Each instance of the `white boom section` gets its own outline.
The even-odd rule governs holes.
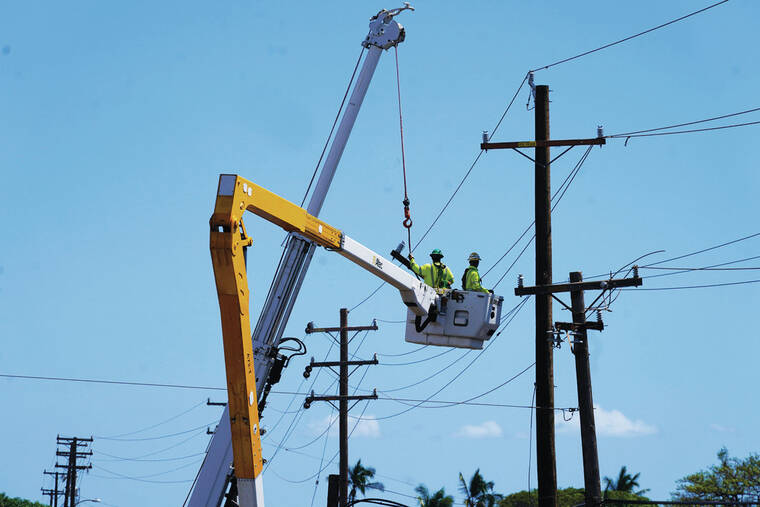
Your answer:
[[[347,236],[343,234],[341,241],[341,249],[336,252],[398,289],[404,302],[416,316],[425,317],[436,300],[437,294],[434,289],[415,277],[373,251]]]
[[[252,337],[254,350],[254,367],[257,374],[257,396],[261,396],[274,360],[271,351],[276,349],[283,334],[314,252],[315,245],[296,235],[290,235]],[[392,18],[401,11],[395,9],[390,11],[383,10],[371,19],[369,32],[362,44],[368,51],[317,182],[309,202],[308,211],[311,215],[318,216],[375,71],[382,51],[396,45],[404,40],[405,34],[404,27]],[[222,502],[232,465],[232,450],[228,412],[224,410],[216,432],[212,435],[207,454],[192,489],[188,507],[218,507]]]

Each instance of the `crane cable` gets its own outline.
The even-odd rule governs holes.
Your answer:
[[[397,46],[394,46],[395,62],[396,69],[397,87],[399,117],[402,163],[404,190],[404,198],[402,202],[404,209],[404,218],[402,225],[407,229],[409,250],[409,254],[412,255],[411,229],[413,222],[410,213],[410,201],[408,197],[407,179],[406,175],[404,143],[403,122],[402,111],[400,85],[400,77],[398,59],[398,51]]]

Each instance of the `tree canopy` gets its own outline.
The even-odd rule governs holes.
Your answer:
[[[747,458],[741,459],[729,456],[728,450],[724,447],[717,454],[719,464],[712,465],[709,469],[685,476],[677,481],[677,491],[672,493],[673,499],[683,501],[698,500],[744,502],[760,502],[760,454],[750,454]]]
[[[41,503],[28,500],[16,497],[17,498],[12,498],[3,493],[0,493],[0,507],[47,507],[46,505]]]

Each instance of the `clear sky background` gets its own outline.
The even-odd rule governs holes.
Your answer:
[[[0,217],[4,228],[0,260],[0,373],[225,387],[218,307],[208,250],[208,226],[219,172],[235,172],[300,203],[375,11],[399,5],[367,2],[1,2],[0,7]],[[668,499],[679,478],[712,464],[721,445],[739,457],[758,450],[757,359],[760,348],[755,320],[758,284],[667,290],[658,289],[758,280],[758,270],[672,272],[643,268],[644,288],[622,292],[604,318],[609,328],[590,337],[601,474],[614,477],[624,464],[657,499]],[[698,1],[582,2],[419,2],[399,19],[408,32],[399,50],[408,178],[416,241],[431,224],[478,154],[481,131],[493,129],[527,71],[614,41],[709,5]],[[553,214],[554,279],[579,269],[588,277],[610,272],[653,250],[667,250],[639,261],[646,265],[759,233],[757,141],[760,125],[700,133],[615,140],[591,153]],[[53,469],[56,436],[95,436],[92,470],[81,481],[82,498],[100,497],[109,505],[182,505],[221,410],[204,402],[226,400],[224,390],[137,387],[2,378],[0,382],[0,492],[42,500],[43,469]],[[597,53],[536,73],[535,82],[550,85],[552,138],[595,137],[597,124],[610,134],[683,123],[758,107],[760,2],[734,0],[694,17]],[[408,402],[383,400],[358,405],[351,414],[363,417],[350,441],[350,458],[374,467],[390,498],[411,505],[417,483],[456,493],[458,472],[470,477],[477,468],[505,494],[536,485],[530,409],[466,405],[406,410]],[[380,330],[351,344],[359,358],[378,352],[381,364],[355,373],[350,383],[360,389],[377,388],[385,398],[463,400],[484,392],[525,370],[534,360],[534,306],[530,300],[483,353],[418,347],[403,341],[404,308],[396,291],[386,286],[350,313],[350,325],[379,320]],[[386,253],[407,235],[401,225],[403,192],[393,53],[382,57],[321,216],[371,248]],[[510,150],[485,153],[417,252],[419,260],[438,247],[459,280],[471,250],[481,253],[484,274],[533,220],[533,164]],[[336,473],[337,435],[321,436],[333,412],[325,403],[300,411],[304,397],[273,393],[262,423],[265,428],[265,494],[270,505],[324,505],[327,473]],[[339,307],[353,308],[378,286],[378,280],[333,253],[318,250],[290,322],[288,335],[302,338],[306,322],[337,326]],[[252,215],[246,223],[255,243],[248,256],[253,315],[258,315],[280,254],[283,232]],[[336,357],[329,336],[307,336],[308,355],[294,360],[276,392],[331,392],[336,387],[327,371],[304,382],[301,372],[309,357]],[[557,473],[559,486],[583,486],[577,415],[568,424],[557,414]],[[657,266],[701,267],[760,256],[760,236]],[[524,86],[493,140],[531,140],[534,127]],[[567,343],[555,352],[556,406],[577,407],[573,358]],[[497,405],[531,405],[534,370],[477,401]],[[508,310],[520,302],[512,293],[519,272],[533,285],[534,250],[531,245],[497,286]],[[557,189],[584,152],[576,147],[552,166],[553,187]],[[526,244],[530,233],[483,280],[493,287]],[[723,120],[716,125],[760,120],[756,113]],[[724,266],[758,269],[760,258]],[[555,304],[555,321],[571,318]]]

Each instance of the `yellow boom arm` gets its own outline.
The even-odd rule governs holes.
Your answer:
[[[236,175],[221,175],[214,212],[210,221],[210,248],[220,308],[228,391],[228,400],[235,471],[236,476],[240,479],[253,479],[261,473],[263,463],[262,459],[254,361],[251,337],[249,307],[249,293],[243,249],[253,243],[245,231],[242,220],[243,213],[248,210],[278,225],[288,231],[295,231],[321,245],[336,248],[340,247],[340,231],[315,218],[296,205]]]

